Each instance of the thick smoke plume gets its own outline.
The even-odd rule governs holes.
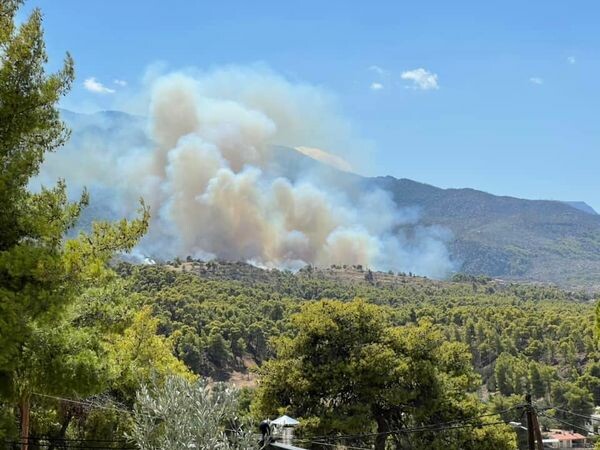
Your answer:
[[[140,245],[140,251],[154,257],[192,256],[250,261],[263,266],[295,268],[309,263],[322,266],[333,264],[359,264],[378,269],[407,271],[442,278],[452,267],[445,245],[448,235],[438,228],[419,226],[416,210],[399,210],[387,192],[374,190],[349,196],[330,182],[322,184],[314,173],[297,174],[293,180],[270,174],[269,167],[276,154],[273,145],[305,146],[326,156],[320,148],[339,150],[334,160],[343,161],[340,149],[360,146],[352,139],[349,126],[336,115],[330,98],[320,89],[292,83],[277,75],[263,70],[231,68],[206,74],[194,75],[177,73],[160,76],[151,82],[145,119],[136,119],[123,130],[115,131],[109,126],[96,123],[81,134],[76,123],[73,143],[48,159],[40,178],[47,183],[61,175],[77,187],[87,185],[99,201],[98,210],[110,209],[114,214],[130,213],[140,195],[151,205],[153,216],[150,233]]]

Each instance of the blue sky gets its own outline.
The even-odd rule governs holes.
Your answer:
[[[360,2],[336,1],[190,1],[177,0],[115,1],[36,0],[27,2],[23,15],[35,5],[43,8],[51,69],[68,49],[76,59],[77,83],[64,105],[76,109],[111,108],[116,97],[135,89],[148,66],[162,60],[173,68],[193,67],[208,68],[222,65],[262,63],[289,78],[323,87],[335,95],[340,108],[360,137],[374,142],[368,173],[409,178],[443,187],[472,187],[496,194],[541,199],[584,200],[600,211],[600,178],[597,174],[600,160],[599,86],[596,79],[600,69],[600,34],[597,30],[600,4],[590,1],[434,1],[424,2],[378,1]],[[82,82],[92,77],[116,93],[103,95],[86,90]],[[114,80],[127,81],[127,86],[116,85]]]

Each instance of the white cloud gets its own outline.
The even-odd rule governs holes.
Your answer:
[[[532,83],[538,85],[540,85],[544,83],[544,80],[542,78],[538,77],[532,77],[528,80]]]
[[[119,79],[116,79],[112,82],[117,85],[121,87],[123,87],[127,86],[127,81]]]
[[[575,64],[576,62],[576,58],[574,56],[571,56],[567,57],[567,62],[570,64]]]
[[[115,90],[109,88],[105,86],[100,82],[95,79],[95,77],[89,77],[84,82],[84,87],[88,90],[95,93],[104,94],[110,94],[115,93]]]
[[[375,65],[371,65],[368,69],[376,73],[381,76],[387,75],[388,73],[388,71],[379,66]]]
[[[424,90],[435,90],[439,89],[438,78],[437,74],[435,74],[423,68],[419,68],[407,71],[406,71],[401,74],[401,78],[405,80],[409,80],[413,82],[411,88],[415,89]]]
[[[380,83],[376,82],[372,82],[370,86],[370,89],[376,91],[380,90],[384,88],[384,85]]]

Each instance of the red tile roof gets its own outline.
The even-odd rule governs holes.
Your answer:
[[[559,431],[561,432],[556,432],[550,433],[549,437],[553,439],[556,439],[560,441],[564,441],[581,440],[586,438],[582,435],[578,433],[573,433],[565,431]]]

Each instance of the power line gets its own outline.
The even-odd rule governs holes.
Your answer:
[[[89,401],[81,400],[75,400],[62,397],[45,394],[37,393],[33,393],[33,395],[52,399],[80,405],[90,407],[107,410],[127,413],[131,413],[132,411],[112,406],[106,406],[97,404]]]
[[[500,415],[517,409],[524,408],[524,405],[517,405],[506,409],[492,413],[483,414],[474,417],[426,425],[383,432],[348,435],[336,435],[338,436],[325,435],[313,437],[312,440],[304,439],[303,441],[324,445],[332,445],[320,441],[324,439],[329,440],[351,439],[386,435],[405,434],[423,432],[435,432],[472,427],[477,428],[488,426],[503,424],[508,424],[504,421],[475,424],[473,422],[481,418]],[[67,398],[38,393],[32,393],[34,395],[89,407],[131,414],[132,411],[112,406],[106,406],[83,400],[75,400]],[[357,450],[366,450],[359,447],[348,447]],[[122,441],[116,441],[104,440],[103,442],[124,442]],[[86,440],[72,440],[75,441],[83,442]],[[100,439],[94,442],[100,442]]]
[[[337,446],[338,444],[327,443],[325,442],[313,440],[301,439],[294,439],[294,440],[299,442],[310,443],[325,446]],[[362,447],[350,446],[344,445],[345,448],[353,450],[371,450],[373,449]]]
[[[591,420],[597,420],[590,416],[581,414],[570,411],[555,407],[554,407],[548,409],[551,409],[575,416]]]
[[[589,434],[589,430],[584,427],[578,426],[580,425],[573,424],[564,420],[554,416],[550,416],[542,412],[540,415],[549,419],[558,421],[573,428],[576,428],[585,432]],[[553,406],[544,409],[546,410],[553,409],[557,411],[577,417],[583,418],[592,421],[596,419],[591,416],[577,413],[567,410]]]
[[[125,443],[130,442],[124,439],[116,440],[118,439],[84,439],[70,438],[52,437],[30,436],[26,439],[36,441],[36,440],[40,441],[49,440],[55,441],[78,442],[98,442],[119,443]]]
[[[85,442],[77,445],[67,445],[66,448],[69,449],[88,450],[86,449],[105,450],[135,450],[138,448],[133,446],[127,447],[123,446],[119,447],[99,446],[85,445]],[[4,440],[3,443],[8,444],[19,445],[28,444],[32,448],[40,448],[49,447],[53,444],[48,439],[48,443],[33,442],[30,440],[20,440],[18,441]],[[91,440],[86,441],[92,443],[97,441]]]
[[[466,424],[449,426],[434,428],[418,427],[402,430],[401,433],[405,433],[407,434],[421,432],[429,432],[434,433],[443,432],[456,429],[470,428],[481,428],[489,426],[493,426],[502,424],[506,425],[507,423],[503,421],[492,422],[479,424]],[[316,440],[298,439],[298,441],[311,443],[324,446],[334,447],[339,444],[329,443]],[[359,447],[344,445],[344,447],[353,450],[372,450],[371,448]],[[386,433],[379,433],[379,435],[384,434],[388,434]],[[394,434],[400,434],[399,432]]]
[[[347,439],[378,436],[427,431],[438,431],[444,429],[472,427],[485,426],[496,424],[506,424],[505,421],[476,425],[471,423],[467,424],[463,423],[468,422],[472,422],[485,417],[495,416],[524,407],[524,405],[517,405],[498,412],[483,414],[474,417],[463,419],[458,419],[451,421],[432,424],[409,428],[405,428],[396,430],[392,430],[384,432],[368,433],[349,435],[336,435],[338,436],[326,435],[318,436],[311,438],[318,440],[324,439],[331,440]],[[453,425],[458,425],[456,424],[465,424],[458,427],[450,427]]]
[[[439,427],[440,428],[425,428],[427,427],[399,430],[393,434],[409,433],[418,432],[437,432],[456,429],[469,428],[482,428],[487,426],[491,426],[503,424],[505,425],[508,423],[504,421],[495,421],[497,422],[492,422],[477,424],[472,423],[459,425]]]
[[[422,432],[442,432],[450,430],[468,428],[470,427],[475,428],[480,428],[502,424],[506,425],[507,423],[503,421],[494,422],[479,424],[466,424],[433,428],[423,427],[408,428],[394,432],[393,434],[413,433]],[[296,439],[296,441],[305,442],[328,446],[337,446],[337,444],[328,443],[316,440],[302,439]],[[371,450],[363,447],[359,447],[344,445],[345,448],[359,450]],[[357,436],[374,436],[386,434],[390,434],[390,432],[386,432],[384,433],[375,433],[360,435],[354,435]]]
[[[572,427],[574,429],[578,429],[585,432],[585,433],[589,433],[589,430],[585,428],[578,425],[573,424],[563,420],[556,417],[549,416],[543,413],[539,414],[546,418],[560,422],[565,425]]]

